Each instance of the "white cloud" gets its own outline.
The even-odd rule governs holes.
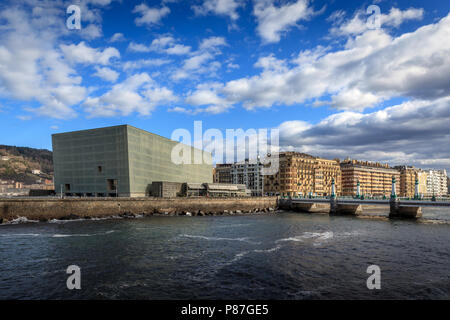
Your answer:
[[[100,67],[96,67],[96,72],[94,75],[106,81],[112,82],[116,82],[119,76],[119,73],[111,69],[106,67],[102,68]]]
[[[6,8],[0,11],[0,20],[2,20],[2,31],[0,35],[0,91],[3,96],[21,101],[34,102],[39,104],[38,108],[27,107],[26,110],[42,115],[58,118],[69,118],[77,115],[71,106],[83,100],[86,95],[87,91],[81,84],[82,79],[72,67],[65,60],[59,49],[55,44],[57,38],[66,31],[58,28],[58,20],[55,16],[60,12],[58,4],[47,8],[41,7],[28,11],[16,7]]]
[[[177,99],[170,89],[163,87],[159,87],[147,73],[141,73],[130,76],[122,82],[113,86],[111,90],[98,97],[91,97],[87,98],[83,105],[87,113],[92,117],[127,116],[134,112],[144,116],[149,115],[157,106],[165,103],[177,101]]]
[[[342,17],[339,19],[334,21],[335,26],[330,30],[332,35],[339,35],[343,36],[352,35],[357,35],[369,30],[367,23],[368,16],[363,10],[358,10],[352,18],[344,22]],[[382,28],[387,26],[397,28],[403,23],[409,20],[421,20],[423,17],[424,9],[411,8],[403,11],[397,8],[391,8],[388,14],[381,14],[380,20]]]
[[[177,44],[175,39],[171,36],[160,36],[152,41],[152,43],[148,46],[139,43],[131,42],[128,47],[128,51],[139,52],[155,52],[164,53],[172,55],[184,55],[190,53],[192,47],[179,44]]]
[[[168,48],[167,48],[165,52],[168,54],[175,55],[184,55],[190,52],[191,48],[192,47],[181,45],[182,44],[177,44],[172,47]]]
[[[124,41],[126,40],[123,34],[124,33],[116,33],[110,38],[109,42],[117,42]]]
[[[221,67],[221,63],[214,60],[214,56],[221,54],[219,47],[227,45],[226,40],[222,37],[217,37],[213,36],[208,38],[203,39],[199,45],[199,49],[195,52],[191,53],[190,57],[184,60],[182,67],[176,70],[176,71],[172,76],[172,80],[179,80],[187,78],[193,75],[209,73],[210,77],[211,76],[215,75],[217,70]]]
[[[393,38],[383,30],[369,30],[358,36],[351,37],[344,48],[333,52],[321,47],[308,51],[301,52],[297,58],[288,62],[271,56],[260,59],[256,66],[263,67],[263,71],[258,75],[238,79],[227,82],[219,93],[232,103],[241,103],[248,109],[278,105],[292,105],[298,103],[312,102],[325,96],[331,96],[331,105],[336,108],[346,110],[361,110],[375,105],[381,101],[396,97],[407,97],[413,99],[434,99],[450,95],[450,42],[446,41],[450,32],[450,15],[435,23],[422,27],[413,32]]]
[[[244,0],[203,0],[203,3],[200,5],[196,5],[192,6],[192,7],[197,15],[204,15],[213,14],[221,16],[228,16],[230,19],[235,20],[239,18],[239,14],[237,12],[238,8],[244,5]]]
[[[314,11],[309,5],[309,0],[297,0],[291,3],[287,3],[279,6],[275,6],[275,0],[254,0],[254,9],[253,13],[256,17],[258,24],[257,31],[260,36],[265,42],[269,43],[280,42],[281,33],[286,31],[290,28],[297,25],[297,22],[301,20],[307,20],[316,13]]]
[[[152,26],[160,23],[161,19],[166,16],[170,13],[170,9],[168,7],[164,6],[160,8],[149,8],[146,4],[142,3],[143,4],[138,5],[134,8],[133,13],[137,13],[142,15],[134,20],[137,26],[145,25]]]
[[[200,44],[199,49],[203,51],[211,50],[215,50],[218,47],[227,45],[225,38],[221,37],[213,36],[214,37],[204,38]]]
[[[104,51],[87,46],[83,40],[77,45],[73,44],[69,45],[59,45],[64,55],[67,60],[74,63],[97,64],[105,65],[109,64],[112,58],[120,58],[120,53],[116,48],[110,47],[103,50]]]
[[[144,68],[161,66],[167,64],[171,62],[171,60],[158,58],[154,58],[156,59],[143,59],[131,61],[128,61],[124,62],[122,66],[125,71]]]

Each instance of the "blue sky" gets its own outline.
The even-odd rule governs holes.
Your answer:
[[[51,134],[126,123],[168,137],[178,128],[193,130],[193,121],[202,120],[204,128],[256,128],[280,128],[281,148],[332,158],[349,156],[358,159],[383,161],[392,164],[413,164],[420,167],[450,168],[449,130],[450,110],[450,22],[448,1],[409,1],[208,0],[186,1],[169,0],[149,1],[82,0],[62,1],[20,0],[1,2],[0,10],[0,144],[27,146],[51,149]],[[68,30],[66,8],[73,4],[81,7],[81,30]],[[369,28],[366,10],[373,3],[381,9],[380,28]]]

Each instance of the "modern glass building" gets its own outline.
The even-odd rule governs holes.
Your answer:
[[[128,125],[109,127],[56,134],[52,135],[55,188],[57,193],[61,192],[66,195],[93,196],[112,196],[135,197],[149,196],[152,182],[157,181],[200,183],[213,183],[212,154],[189,146],[184,147],[189,151],[192,162],[179,164],[172,161],[172,151],[177,142]],[[197,153],[197,159],[203,159],[202,164],[194,164],[194,157]]]

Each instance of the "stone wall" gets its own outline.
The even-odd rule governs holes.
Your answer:
[[[175,198],[169,199],[147,198],[110,198],[106,199],[102,198],[64,199],[8,199],[4,200],[0,199],[0,220],[6,221],[21,217],[25,217],[31,220],[45,220],[66,218],[71,216],[86,217],[104,217],[127,214],[140,214],[149,215],[158,213],[174,215],[189,212],[193,215],[202,214],[218,214],[230,212],[250,212],[273,209],[277,208],[277,197],[265,197],[263,198],[226,198],[222,199],[202,198]]]

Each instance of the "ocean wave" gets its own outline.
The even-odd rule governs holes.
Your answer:
[[[1,225],[12,225],[28,223],[36,223],[40,221],[36,220],[31,220],[25,217],[19,217],[10,221],[5,222]]]
[[[248,237],[237,238],[233,238],[215,237],[210,237],[198,235],[195,235],[181,234],[180,237],[195,238],[202,239],[210,241],[238,241],[245,242],[253,244],[259,244],[260,242],[251,241]]]
[[[37,234],[31,233],[27,234],[23,233],[25,234],[6,234],[0,235],[0,237],[36,237],[41,235],[42,234]]]
[[[253,252],[260,253],[269,253],[277,251],[283,246],[280,245],[276,245],[278,246],[268,249],[259,249],[253,250]]]
[[[324,232],[305,232],[301,235],[287,238],[280,239],[275,241],[275,243],[292,241],[293,242],[303,242],[308,239],[312,239],[319,242],[328,240],[329,239],[333,238],[334,234],[332,231],[328,231]]]
[[[56,219],[52,219],[47,222],[49,223],[64,224],[64,223],[82,221],[86,221],[86,219],[79,219],[63,220]]]
[[[86,234],[54,234],[50,237],[55,238],[74,237],[89,237],[110,234],[116,231],[114,230],[110,230],[105,232],[100,233]]]

